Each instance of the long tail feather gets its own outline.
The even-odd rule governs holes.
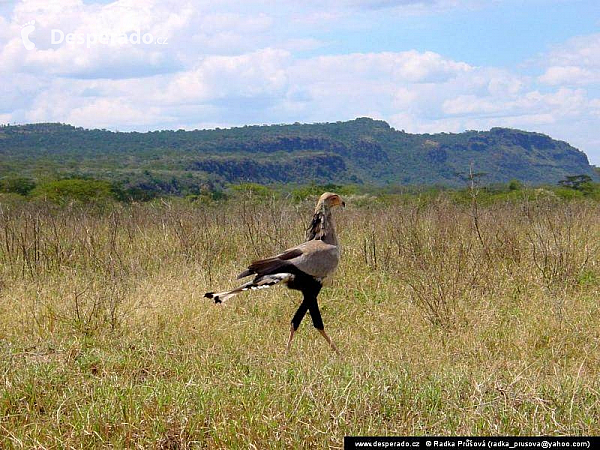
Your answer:
[[[209,292],[204,295],[205,298],[213,299],[215,303],[221,303],[242,292],[249,290],[261,289],[268,288],[280,282],[289,280],[292,275],[289,273],[277,273],[279,274],[274,274],[257,277],[253,280],[242,285],[235,289],[218,293]]]
[[[253,274],[261,276],[286,272],[286,268],[289,264],[288,261],[303,254],[302,250],[295,248],[284,251],[285,252],[273,257],[261,260],[257,260],[251,263],[246,270],[239,274],[237,278],[241,279]]]

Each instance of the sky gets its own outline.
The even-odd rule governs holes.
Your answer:
[[[0,123],[60,122],[85,127],[124,131],[168,129],[196,129],[259,124],[333,122],[366,116],[387,121],[392,127],[414,133],[459,132],[466,130],[485,130],[499,126],[541,132],[568,142],[586,153],[592,163],[600,165],[600,0],[270,0],[221,1],[122,0],[116,1],[48,0],[0,1]]]

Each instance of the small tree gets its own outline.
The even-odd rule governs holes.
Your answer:
[[[77,201],[83,203],[91,203],[100,201],[104,201],[116,198],[111,184],[105,181],[100,180],[82,179],[64,179],[47,182],[40,185],[31,192],[34,197],[43,198],[58,203],[63,203],[71,201]]]
[[[520,190],[523,188],[523,184],[521,181],[514,179],[509,182],[508,187],[510,191],[515,191]]]
[[[36,186],[35,182],[32,179],[24,177],[7,177],[0,180],[0,192],[13,193],[19,194],[24,196],[29,194]]]
[[[592,185],[592,178],[588,175],[582,174],[580,175],[566,176],[565,179],[561,180],[558,184],[564,187],[580,191],[587,191]]]

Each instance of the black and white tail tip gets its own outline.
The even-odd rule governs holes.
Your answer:
[[[289,280],[292,275],[289,273],[280,273],[278,274],[265,275],[247,283],[233,290],[219,293],[209,292],[204,295],[205,298],[213,299],[215,303],[222,303],[243,291],[268,288],[280,282]]]
[[[204,295],[205,298],[214,299],[214,302],[217,303],[222,303],[222,302],[217,294],[216,296],[213,292],[209,292]]]

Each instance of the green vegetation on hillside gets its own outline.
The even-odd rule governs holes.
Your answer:
[[[380,187],[360,185],[321,184],[299,185],[262,185],[254,183],[231,184],[219,189],[204,187],[200,190],[186,195],[185,199],[190,202],[209,203],[227,200],[234,202],[246,198],[264,199],[287,198],[297,203],[326,191],[332,191],[344,195],[379,199],[381,201],[413,201],[430,202],[441,196],[457,203],[467,203],[472,201],[475,194],[479,203],[486,204],[508,201],[512,202],[544,196],[567,199],[589,199],[600,200],[600,183],[593,183],[587,175],[567,176],[555,186],[529,187],[515,179],[507,183],[485,184],[479,179],[474,185],[456,189],[437,187],[408,187],[398,186]],[[156,191],[137,187],[126,188],[123,184],[87,178],[69,178],[57,180],[48,179],[37,183],[29,178],[18,178],[8,177],[0,180],[0,204],[9,200],[16,202],[45,200],[60,205],[67,205],[72,203],[87,204],[136,203],[154,200],[159,195]],[[159,197],[165,199],[173,197],[172,194],[163,194]]]
[[[165,195],[200,195],[207,191],[215,191],[230,183],[241,183],[319,185],[330,183],[375,186],[415,185],[457,186],[462,184],[460,175],[471,165],[479,172],[486,174],[485,183],[505,183],[515,179],[527,184],[554,184],[566,176],[585,175],[595,180],[600,179],[589,163],[585,154],[565,143],[541,134],[497,127],[485,132],[471,131],[458,134],[446,133],[417,135],[395,130],[383,121],[362,118],[347,122],[258,126],[212,130],[135,132],[127,133],[102,130],[88,130],[60,124],[37,124],[0,127],[0,177],[27,177],[36,181],[67,178],[91,178],[110,182],[131,193],[145,192],[148,196]]]

